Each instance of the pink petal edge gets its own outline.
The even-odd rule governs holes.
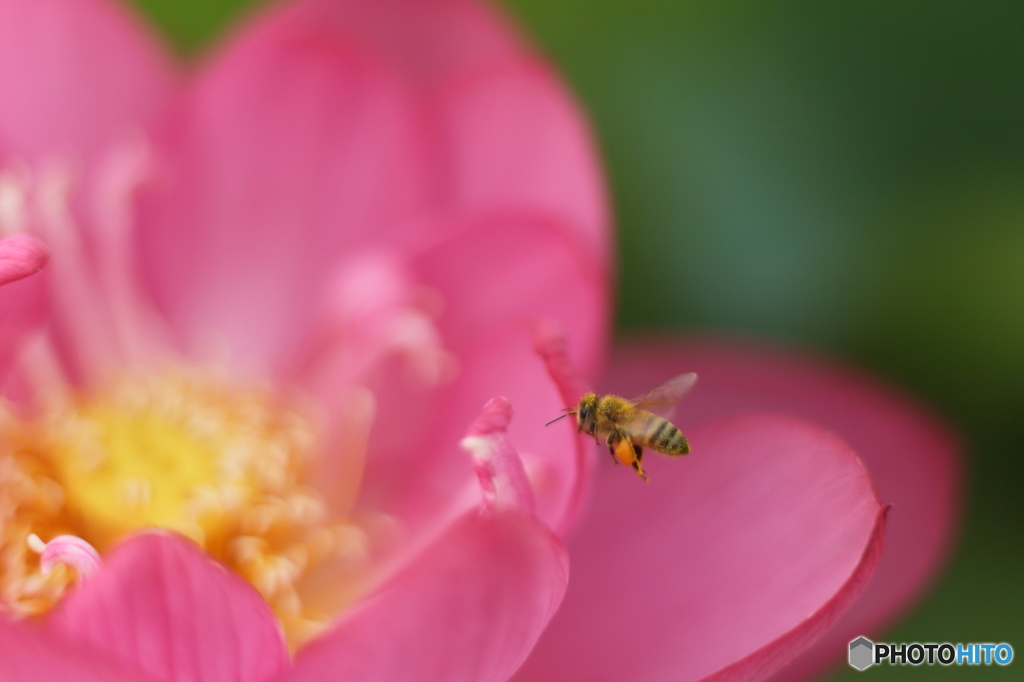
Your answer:
[[[650,483],[641,482],[632,471],[601,459],[591,507],[568,541],[574,568],[565,603],[514,680],[544,682],[564,679],[567,673],[591,681],[679,682],[719,675],[728,680],[741,673],[762,677],[799,653],[811,638],[834,621],[863,585],[876,560],[885,516],[866,471],[849,445],[816,426],[782,415],[756,414],[711,423],[688,431],[693,453],[682,459],[659,459],[646,462]]]
[[[137,536],[118,545],[106,558],[103,570],[78,588],[50,615],[48,629],[81,643],[128,667],[134,667],[163,680],[203,680],[207,682],[268,682],[288,667],[288,657],[279,623],[261,596],[237,575],[217,563],[186,538],[169,533],[155,532]]]
[[[891,505],[886,505],[881,508],[869,542],[856,569],[839,591],[813,614],[780,638],[737,661],[702,679],[702,682],[734,682],[764,679],[779,669],[814,642],[833,625],[862,593],[875,571],[883,552],[886,532],[886,521]]]

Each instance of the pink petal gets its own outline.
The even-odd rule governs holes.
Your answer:
[[[962,475],[958,457],[958,437],[901,393],[859,372],[792,352],[717,340],[666,339],[628,344],[616,356],[607,385],[630,396],[682,371],[696,371],[700,377],[698,385],[679,407],[676,421],[683,427],[716,417],[756,409],[772,409],[794,414],[821,424],[850,442],[870,470],[881,500],[894,506],[887,527],[886,551],[868,588],[844,616],[815,646],[781,674],[779,679],[807,678],[843,658],[847,643],[859,635],[871,636],[915,601],[930,584],[948,552],[957,525],[959,489]]]
[[[862,588],[878,560],[886,510],[877,502],[870,477],[848,445],[819,427],[785,416],[758,414],[711,423],[688,431],[693,453],[683,459],[652,459],[646,464],[651,483],[644,484],[630,469],[612,466],[603,455],[590,510],[569,540],[574,575],[564,604],[516,680],[632,680],[759,679],[795,655],[840,615]]]
[[[29,623],[13,623],[0,616],[0,678],[6,682],[117,682],[154,682],[154,678],[144,675],[137,670],[122,667],[95,652],[53,633],[41,631]]]
[[[471,80],[456,84],[439,100],[446,134],[450,144],[454,188],[458,205],[468,211],[485,211],[500,207],[525,207],[563,222],[576,233],[594,261],[610,268],[610,237],[600,164],[584,118],[549,68],[533,64],[514,69],[483,73]]]
[[[502,17],[485,3],[462,0],[383,0],[371,3],[348,0],[314,0],[299,4],[295,13],[311,24],[337,26],[358,35],[379,58],[390,65],[428,99],[433,141],[439,154],[434,171],[441,170],[446,198],[463,211],[489,210],[495,207],[526,207],[564,222],[601,263],[607,263],[610,239],[604,183],[586,121],[558,78],[526,47]]]
[[[497,394],[505,395],[517,408],[517,419],[510,425],[509,436],[522,456],[535,493],[538,517],[560,531],[574,514],[581,473],[571,430],[543,427],[566,406],[551,383],[543,362],[534,354],[534,328],[540,320],[554,320],[567,331],[570,352],[586,373],[594,371],[602,354],[608,303],[603,272],[581,252],[576,236],[556,224],[514,215],[499,215],[464,230],[415,259],[411,268],[417,280],[439,291],[444,309],[438,321],[444,346],[458,357],[460,373],[453,383],[420,400],[405,392],[379,395],[379,421],[383,426],[372,438],[364,476],[363,499],[366,506],[387,511],[415,525],[433,517],[452,503],[453,493],[472,484],[472,472],[457,444],[485,401]],[[423,419],[419,428],[408,426],[399,433],[385,425],[408,419]]]
[[[30,275],[40,272],[49,259],[49,251],[44,243],[36,238],[29,235],[16,235],[0,241],[0,286],[22,279]]]
[[[554,78],[519,46],[502,24],[476,3],[459,1],[356,3],[311,1],[279,5],[254,22],[204,73],[162,147],[173,172],[167,187],[144,204],[142,212],[144,267],[160,303],[192,351],[229,344],[242,365],[276,365],[306,333],[327,273],[356,249],[386,245],[410,252],[471,225],[463,217],[515,210],[561,225],[585,257],[604,268],[609,237],[598,167],[582,120]]]
[[[166,314],[190,350],[203,352],[229,344],[238,365],[263,369],[287,357],[296,341],[306,334],[325,282],[339,260],[368,242],[384,241],[425,206],[433,180],[424,163],[425,143],[413,95],[395,73],[366,49],[358,35],[327,23],[303,23],[297,7],[284,3],[238,37],[201,74],[160,148],[173,172],[163,189],[142,202],[140,238],[145,271]]]
[[[457,353],[502,329],[527,324],[532,336],[536,324],[543,321],[558,323],[568,337],[569,351],[583,375],[594,373],[603,358],[609,302],[607,270],[588,253],[581,240],[563,223],[525,209],[505,209],[482,216],[469,223],[455,236],[416,256],[413,267],[420,280],[441,292],[444,308],[440,323],[445,339]],[[533,340],[526,347],[532,352]]]
[[[501,682],[520,665],[560,603],[567,579],[567,558],[560,540],[533,517],[510,507],[482,514],[474,509],[464,515],[396,577],[326,634],[298,651],[290,681],[403,682],[414,680],[421,682],[461,680],[476,682]]]
[[[527,49],[513,30],[486,4],[469,0],[380,0],[371,4],[355,0],[311,0],[296,4],[296,13],[302,13],[306,22],[338,25],[360,36],[365,43],[413,81],[420,90],[433,91],[482,71],[491,71],[522,65]]]
[[[278,621],[258,593],[241,578],[220,566],[187,540],[171,534],[151,533],[123,542],[106,559],[103,570],[76,590],[50,618],[49,627],[127,666],[139,667],[155,678],[171,682],[191,680],[253,682],[271,680],[287,667],[288,659]]]
[[[0,133],[0,150],[33,161],[49,155],[78,154],[89,157],[118,135],[151,122],[165,105],[170,86],[169,61],[154,38],[119,3],[100,0],[0,0]]]

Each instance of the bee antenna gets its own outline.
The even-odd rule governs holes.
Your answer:
[[[545,426],[547,426],[560,420],[571,415],[576,415],[575,411],[570,411],[560,416],[545,424]]]

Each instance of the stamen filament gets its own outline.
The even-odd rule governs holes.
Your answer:
[[[99,570],[102,563],[98,552],[86,541],[76,536],[70,535],[61,535],[54,538],[48,543],[43,542],[37,534],[33,533],[28,536],[27,543],[31,549],[40,555],[40,571],[43,576],[48,576],[56,565],[65,564],[75,568],[77,576],[76,581],[80,582],[96,574]]]

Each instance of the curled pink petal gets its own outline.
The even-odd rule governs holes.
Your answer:
[[[122,543],[109,554],[102,571],[71,594],[49,618],[49,628],[128,667],[140,669],[160,680],[202,680],[210,682],[269,682],[287,667],[288,658],[279,624],[264,600],[251,586],[216,563],[186,539],[170,534],[148,533]]]
[[[860,635],[871,636],[907,607],[928,587],[947,555],[955,534],[961,473],[958,436],[906,396],[863,373],[792,351],[717,339],[667,339],[638,341],[622,346],[612,363],[607,388],[631,396],[674,374],[693,370],[701,376],[697,388],[680,403],[674,420],[682,429],[716,417],[761,409],[783,411],[818,423],[849,441],[869,469],[881,499],[894,506],[887,525],[886,550],[866,591],[826,635],[777,677],[781,680],[808,678],[842,659],[848,642]]]
[[[47,575],[58,564],[66,564],[76,569],[78,582],[92,577],[100,570],[102,563],[99,553],[86,541],[76,536],[70,535],[59,535],[45,544],[34,534],[29,537],[29,544],[35,550],[40,552],[40,568],[43,575]]]
[[[24,621],[15,623],[0,615],[0,678],[6,682],[95,682],[162,682],[162,678],[149,676],[138,670],[119,665],[100,654],[54,633],[41,630],[33,624]]]
[[[510,506],[532,514],[534,509],[534,497],[521,460],[507,440],[507,428],[512,415],[512,406],[505,397],[491,399],[486,405],[480,417],[471,425],[461,443],[472,454],[486,509]]]
[[[569,538],[574,574],[564,604],[515,680],[533,682],[563,680],[568,669],[575,678],[595,681],[683,681],[715,676],[719,679],[759,679],[799,653],[815,635],[832,623],[860,590],[877,562],[886,517],[866,470],[848,445],[820,427],[781,415],[757,414],[718,421],[687,431],[692,450],[688,457],[645,461],[650,483],[641,482],[632,472],[602,461],[588,513]]]
[[[0,241],[0,286],[16,281],[33,274],[40,272],[49,260],[49,250],[43,242],[30,235],[15,235]]]
[[[476,682],[503,682],[521,664],[561,601],[567,578],[568,565],[562,542],[534,517],[508,507],[481,516],[475,509],[462,516],[400,574],[347,615],[331,631],[298,650],[289,682],[387,682],[469,680]]]

